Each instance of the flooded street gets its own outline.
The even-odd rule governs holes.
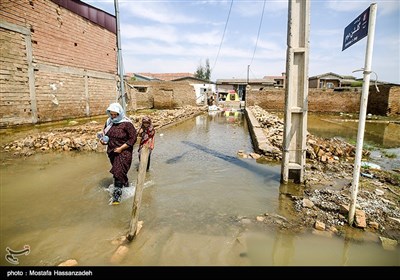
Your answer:
[[[119,245],[113,242],[128,232],[133,201],[132,188],[126,188],[122,203],[117,206],[110,206],[108,188],[112,182],[109,162],[105,153],[74,152],[37,154],[24,159],[8,159],[2,155],[1,176],[1,238],[0,243],[2,255],[0,265],[10,265],[6,257],[6,248],[21,250],[28,244],[31,253],[18,257],[19,265],[34,266],[54,266],[68,259],[76,259],[80,266],[238,266],[246,265],[257,266],[400,266],[400,249],[386,251],[376,239],[352,241],[353,236],[332,237],[316,236],[309,231],[301,234],[289,234],[258,226],[255,217],[266,213],[279,215],[284,217],[290,215],[289,202],[281,192],[296,192],[296,187],[280,185],[280,164],[274,165],[258,164],[255,160],[236,157],[239,150],[250,153],[253,149],[246,121],[242,113],[214,113],[210,112],[157,132],[155,147],[151,159],[151,168],[146,177],[139,217],[144,223],[139,235],[128,245],[128,252],[116,263],[111,258]],[[136,183],[138,159],[136,147],[132,166],[128,176],[132,183]]]

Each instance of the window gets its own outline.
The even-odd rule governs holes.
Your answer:
[[[143,92],[143,93],[147,92],[147,87],[143,87],[135,86],[134,88],[139,92]]]

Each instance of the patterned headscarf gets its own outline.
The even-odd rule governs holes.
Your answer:
[[[145,116],[142,119],[141,129],[142,129],[141,135],[140,147],[139,149],[146,143],[150,140],[149,139],[153,138],[155,134],[155,131],[150,118],[151,117]],[[145,128],[144,123],[148,123],[149,125],[147,128],[146,126]]]
[[[131,121],[127,116],[126,118],[125,113],[122,107],[119,103],[111,103],[107,109],[106,112],[109,117],[107,120],[107,124],[108,126],[111,122],[115,124],[125,122],[131,122]],[[114,118],[112,118],[110,112],[114,112],[118,113],[118,116]]]

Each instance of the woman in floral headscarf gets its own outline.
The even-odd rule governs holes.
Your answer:
[[[104,136],[99,140],[103,145],[107,145],[107,153],[112,167],[110,171],[113,175],[114,183],[114,189],[113,193],[112,204],[119,204],[122,193],[122,187],[127,187],[129,184],[127,175],[132,163],[132,159],[133,147],[137,139],[137,131],[129,118],[125,116],[125,113],[122,107],[119,103],[111,103],[107,109],[106,112],[109,117],[105,124],[103,132]]]
[[[149,153],[147,167],[146,171],[149,171],[150,165],[150,159],[151,153],[154,148],[155,134],[155,130],[152,124],[151,120],[148,116],[144,116],[146,117],[143,117],[141,126],[138,133],[139,137],[141,138],[138,151],[139,155],[139,162],[141,157],[141,152],[143,145],[148,144],[149,149]]]

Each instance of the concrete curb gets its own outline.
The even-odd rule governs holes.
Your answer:
[[[267,145],[268,141],[263,131],[263,129],[258,121],[251,111],[246,108],[244,110],[245,116],[247,120],[252,141],[254,148],[255,151],[260,154],[264,154],[267,150]]]

